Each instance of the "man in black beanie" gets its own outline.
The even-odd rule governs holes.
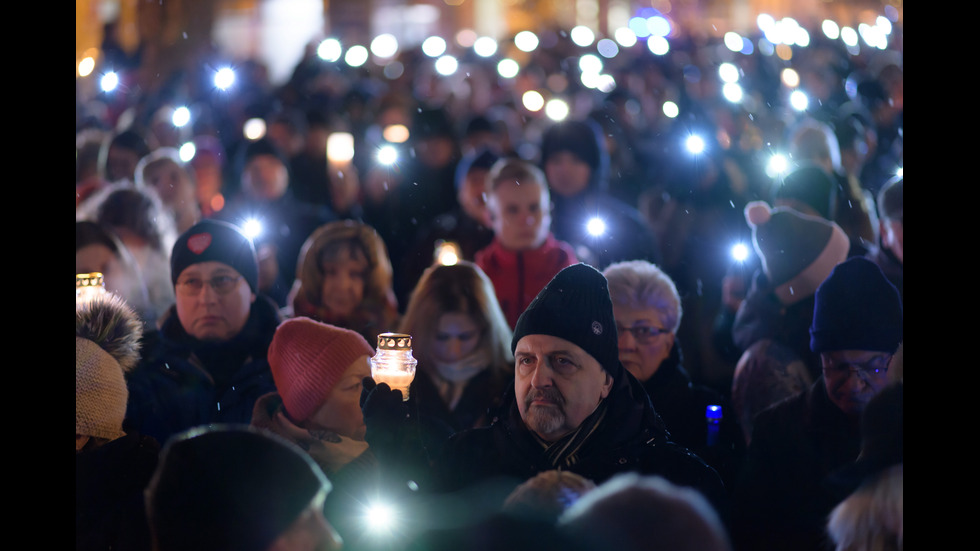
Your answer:
[[[144,337],[141,363],[128,378],[129,398],[124,427],[155,437],[162,446],[173,433],[199,425],[215,422],[250,423],[254,404],[258,397],[275,389],[266,355],[280,318],[275,304],[258,292],[258,266],[254,245],[238,228],[225,222],[206,219],[187,230],[175,243],[171,256],[171,277],[177,299],[159,323],[160,329]]]
[[[598,484],[621,472],[656,473],[679,485],[692,487],[702,492],[725,518],[727,506],[724,487],[717,473],[689,450],[673,443],[640,383],[620,364],[615,320],[606,280],[594,267],[580,263],[561,270],[531,303],[518,320],[511,344],[516,360],[514,387],[490,426],[459,432],[449,440],[431,472],[433,490],[447,492],[480,486],[479,500],[467,502],[473,515],[480,510],[479,501],[485,499],[491,509],[495,498],[502,499],[521,483],[543,471],[558,469],[574,472]],[[373,450],[384,404],[398,405],[401,392],[391,391],[385,383],[373,388],[370,379],[365,379],[367,394],[363,409],[368,430],[367,439]]]
[[[829,474],[857,459],[861,446],[860,416],[868,402],[890,382],[891,360],[903,338],[903,308],[898,292],[874,263],[862,257],[854,257],[838,265],[817,289],[812,323],[810,329],[810,348],[821,358],[822,376],[807,390],[771,406],[756,417],[742,477],[736,488],[734,534],[737,548],[768,550],[817,550],[826,548],[825,528],[827,515],[844,496],[826,481]]]
[[[165,551],[325,551],[341,548],[340,538],[323,515],[323,503],[332,486],[319,468],[304,451],[277,436],[251,428],[215,425],[211,427],[190,430],[175,436],[164,449],[157,469],[145,492],[146,510],[155,549]]]

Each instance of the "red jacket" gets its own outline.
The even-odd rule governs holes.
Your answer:
[[[567,242],[557,240],[550,232],[544,243],[536,249],[523,251],[513,251],[504,248],[496,238],[486,247],[476,253],[474,261],[489,277],[494,286],[498,300],[510,326],[514,328],[519,317],[535,297],[560,270],[579,262],[573,249]]]

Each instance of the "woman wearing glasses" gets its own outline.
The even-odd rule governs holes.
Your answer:
[[[690,449],[718,471],[727,484],[735,476],[745,446],[736,418],[729,405],[729,400],[709,388],[693,384],[682,364],[682,355],[676,334],[681,322],[682,308],[675,284],[660,268],[648,262],[636,260],[611,264],[603,273],[607,280],[617,326],[620,361],[628,371],[642,383],[659,415],[663,418],[672,440]]]

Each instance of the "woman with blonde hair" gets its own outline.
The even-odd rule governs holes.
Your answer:
[[[329,223],[320,227],[309,236],[301,249],[296,270],[297,277],[287,302],[293,310],[285,312],[288,316],[303,316],[358,332],[370,343],[376,343],[378,334],[395,330],[398,320],[397,305],[392,285],[392,268],[384,242],[371,226],[351,220],[343,220]]]
[[[489,424],[488,410],[498,404],[513,379],[513,356],[510,350],[512,333],[497,300],[492,283],[484,272],[474,263],[463,261],[451,266],[435,265],[425,271],[413,292],[398,331],[413,336],[413,354],[419,361],[417,374],[410,390],[410,399],[415,401],[421,413],[444,421],[455,431]]]

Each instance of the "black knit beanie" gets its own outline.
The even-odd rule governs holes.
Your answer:
[[[570,152],[591,167],[593,175],[600,173],[604,167],[604,159],[599,140],[600,134],[594,125],[584,121],[567,120],[555,124],[546,130],[542,138],[541,147],[541,165],[544,166],[552,155],[565,151]]]
[[[253,292],[257,292],[258,280],[258,263],[255,249],[251,240],[232,224],[212,219],[205,219],[190,228],[178,238],[173,248],[171,259],[171,278],[174,285],[184,269],[193,264],[209,261],[221,262],[230,266],[243,276]]]
[[[823,169],[814,165],[805,165],[786,175],[781,184],[775,189],[775,196],[776,200],[785,199],[796,200],[810,207],[824,219],[831,219],[832,201],[836,184]]]
[[[898,291],[888,280],[877,265],[864,257],[854,257],[835,267],[828,278],[816,290],[813,320],[810,330],[811,339],[810,346],[814,353],[829,351],[854,350],[894,353],[903,338],[903,307]]]
[[[607,280],[595,267],[582,263],[562,269],[536,297],[518,319],[510,346],[513,353],[520,339],[527,335],[541,334],[561,338],[580,347],[596,359],[617,381],[624,369],[619,360],[617,332]]]
[[[215,425],[208,428],[196,428],[174,436],[163,449],[159,465],[145,493],[147,513],[153,535],[161,551],[263,551],[298,518],[320,492],[330,490],[331,486],[319,468],[305,452],[278,436],[245,426],[238,427]]]

